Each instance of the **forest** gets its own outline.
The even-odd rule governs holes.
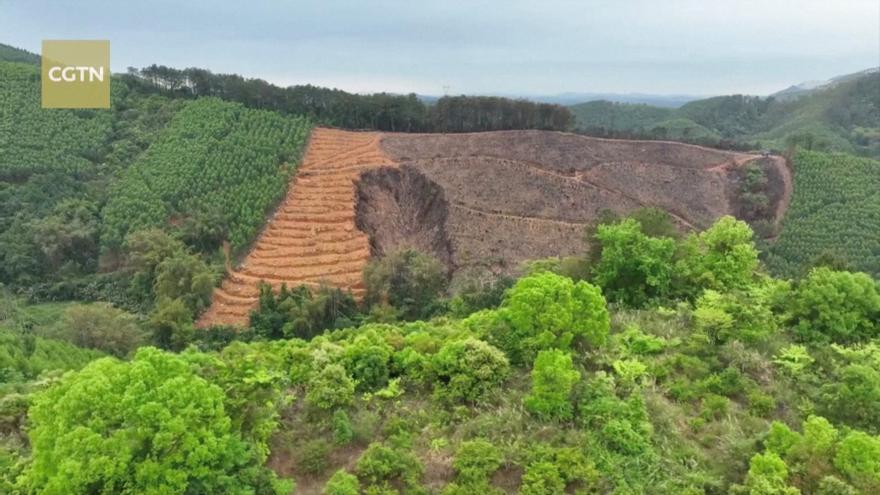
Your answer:
[[[215,96],[242,103],[251,108],[270,109],[285,113],[309,116],[320,124],[352,129],[371,129],[395,132],[467,132],[520,129],[567,130],[574,124],[571,112],[563,106],[496,97],[443,96],[434,105],[427,105],[414,94],[398,95],[383,93],[360,95],[339,90],[306,85],[281,88],[260,79],[247,79],[235,74],[215,74],[208,70],[196,68],[179,69],[158,65],[152,65],[141,69],[133,68],[120,77],[133,87],[148,93],[155,92],[171,96],[184,97]]]

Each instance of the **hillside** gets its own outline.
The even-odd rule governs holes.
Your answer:
[[[880,92],[880,72],[866,71],[813,90],[795,98],[754,97],[738,95],[716,97],[689,102],[677,109],[603,102],[589,102],[570,107],[575,116],[576,128],[593,135],[661,139],[673,139],[702,144],[746,147],[754,149],[767,148],[783,151],[795,144],[811,149],[840,151],[870,156],[880,156],[880,108],[877,96]]]
[[[794,157],[794,190],[793,201],[783,223],[780,235],[770,250],[767,264],[778,273],[794,277],[799,275],[805,267],[824,256],[855,269],[880,276],[880,178],[880,161],[840,154],[801,151]]]
[[[304,284],[315,287],[322,282],[362,294],[361,274],[369,256],[378,257],[407,248],[415,248],[440,260],[455,281],[460,275],[483,269],[496,276],[517,274],[522,262],[538,258],[583,254],[585,230],[605,214],[626,215],[639,208],[655,207],[667,212],[682,231],[704,228],[724,215],[735,214],[775,226],[785,210],[783,191],[788,172],[782,160],[715,150],[677,143],[606,140],[542,131],[513,131],[453,135],[348,133],[319,129],[313,136],[302,168],[277,213],[273,215],[253,250],[216,291],[212,308],[201,320],[201,325],[224,323],[247,324],[248,310],[257,304],[261,279],[276,288]],[[747,211],[749,198],[742,187],[746,170],[753,169],[764,178],[762,211]]]

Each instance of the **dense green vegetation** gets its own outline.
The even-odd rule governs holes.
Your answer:
[[[106,199],[108,186],[154,139],[168,121],[182,105],[159,96],[144,96],[130,92],[125,84],[112,84],[112,110],[47,110],[40,108],[39,70],[36,66],[0,62],[0,91],[5,96],[0,111],[0,283],[32,287],[38,283],[76,278],[96,271],[100,252],[101,208]]]
[[[764,274],[747,224],[726,217],[704,232],[678,237],[655,213],[641,212],[633,218],[610,218],[590,232],[600,253],[569,264],[537,263],[498,298],[496,284],[462,285],[462,295],[446,297],[434,260],[408,250],[371,263],[368,291],[378,295],[362,307],[334,289],[264,289],[250,328],[232,334],[222,328],[193,331],[191,312],[176,320],[166,305],[189,307],[192,296],[155,283],[165,250],[186,256],[186,246],[159,229],[140,235],[128,256],[139,280],[152,280],[163,313],[141,321],[101,305],[21,306],[7,296],[4,350],[7,382],[19,383],[0,397],[0,483],[9,493],[172,492],[225,493],[290,493],[294,484],[306,492],[341,494],[436,493],[446,495],[482,493],[871,494],[880,486],[880,286],[868,276],[822,266],[791,282]],[[36,334],[36,346],[67,346],[68,361],[47,362],[32,350],[25,328]],[[112,345],[89,334],[110,326],[141,328],[130,340]],[[71,341],[121,357],[99,357],[100,351],[80,350]],[[180,352],[140,347],[144,342]],[[60,369],[80,370],[57,377]],[[405,290],[418,297],[399,298]]]
[[[442,97],[433,105],[427,105],[414,94],[398,95],[383,93],[368,95],[351,94],[341,90],[304,85],[282,88],[260,79],[247,79],[235,74],[215,74],[205,69],[191,68],[180,70],[164,66],[154,65],[140,69],[131,69],[122,79],[146,93],[157,92],[169,96],[189,98],[203,96],[215,96],[242,103],[251,108],[269,109],[285,113],[309,116],[320,124],[352,129],[372,129],[397,132],[466,132],[514,129],[568,130],[573,124],[572,114],[566,107],[495,97],[470,97],[466,96]]]
[[[778,239],[771,248],[767,262],[774,271],[789,276],[797,275],[807,266],[817,261],[851,267],[878,276],[880,272],[880,167],[880,161],[841,154],[800,151],[794,158],[794,194]]]
[[[577,128],[592,135],[615,137],[679,140],[701,144],[729,147],[768,148],[784,151],[794,145],[816,150],[831,150],[870,156],[880,156],[880,109],[877,96],[880,92],[880,73],[874,72],[844,81],[830,88],[810,93],[797,98],[766,98],[737,95],[716,97],[690,102],[677,109],[595,101],[572,106]]]
[[[288,118],[271,112],[251,110],[240,105],[211,98],[203,98],[190,103],[174,117],[151,147],[128,168],[111,192],[109,201],[103,210],[102,242],[107,246],[119,247],[129,232],[163,225],[171,219],[186,225],[201,242],[215,241],[215,249],[221,240],[228,239],[234,249],[240,249],[250,241],[263,223],[266,213],[285,194],[289,176],[303,151],[310,127],[309,121],[303,118]]]

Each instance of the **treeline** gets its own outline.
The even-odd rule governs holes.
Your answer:
[[[131,87],[147,92],[156,92],[171,96],[187,98],[213,96],[242,103],[250,107],[308,116],[321,124],[350,129],[371,129],[395,132],[467,132],[521,129],[568,130],[574,124],[573,116],[566,107],[498,97],[447,96],[439,99],[435,105],[427,105],[414,94],[402,95],[383,93],[360,95],[339,90],[307,85],[279,87],[261,79],[248,79],[236,74],[217,74],[198,68],[176,69],[164,66],[152,65],[143,69],[129,68],[128,73],[121,76]]]

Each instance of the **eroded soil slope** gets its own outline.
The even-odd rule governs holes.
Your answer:
[[[590,138],[564,133],[536,131],[508,131],[485,133],[440,135],[384,134],[381,147],[400,167],[396,174],[413,178],[398,183],[418,184],[421,191],[438,190],[443,194],[430,193],[433,205],[443,210],[443,225],[434,225],[442,216],[435,214],[411,218],[421,207],[411,191],[395,190],[393,182],[379,180],[383,170],[366,171],[360,183],[358,225],[370,235],[374,252],[382,252],[405,245],[427,248],[446,261],[451,271],[477,266],[490,268],[494,272],[512,272],[522,260],[549,256],[578,254],[584,252],[583,231],[605,209],[622,215],[643,206],[656,206],[669,212],[683,230],[707,228],[718,217],[739,212],[740,167],[761,157],[755,155],[722,151],[674,142],[613,140]],[[784,186],[782,173],[767,173],[771,211],[778,212]],[[389,215],[375,215],[380,196]],[[785,169],[782,160],[767,159],[768,166]],[[416,232],[431,233],[432,240],[420,237]],[[442,243],[435,239],[438,231],[447,237]],[[402,198],[396,205],[389,206],[390,198]],[[385,191],[378,194],[377,182],[384,184]],[[400,236],[402,224],[411,234]],[[446,245],[448,253],[433,247]]]
[[[288,193],[245,259],[238,268],[231,268],[221,287],[215,290],[211,307],[199,320],[200,327],[215,324],[247,324],[250,310],[256,306],[258,299],[258,284],[262,280],[278,288],[283,282],[291,287],[302,284],[316,286],[322,283],[350,290],[357,296],[362,293],[362,272],[370,255],[369,238],[355,227],[355,181],[363,171],[373,168],[395,165],[379,147],[381,137],[378,133],[351,132],[319,128],[313,131],[303,162],[289,188]]]

